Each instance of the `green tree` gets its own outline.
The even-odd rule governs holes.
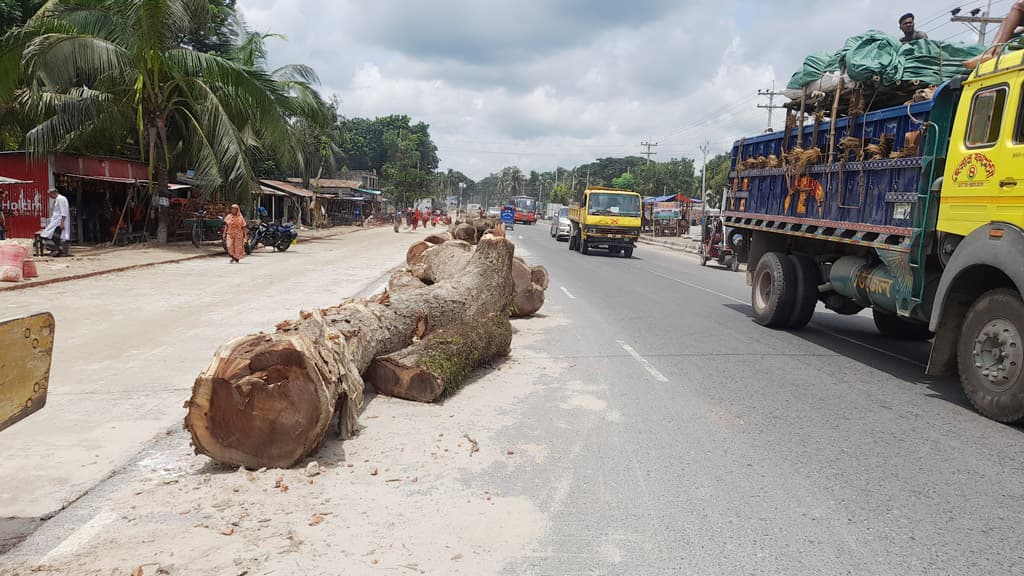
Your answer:
[[[0,89],[14,90],[23,76],[31,88],[22,93],[30,108],[45,118],[26,135],[27,146],[38,155],[112,138],[122,141],[133,136],[158,185],[154,198],[167,195],[171,164],[194,167],[201,186],[207,189],[222,187],[230,197],[247,197],[255,187],[255,175],[246,152],[251,141],[283,158],[295,149],[285,106],[289,96],[282,85],[261,70],[246,67],[228,58],[198,51],[181,44],[181,40],[207,25],[211,17],[209,2],[196,0],[53,0],[24,26],[6,35],[0,57]],[[167,210],[159,206],[159,241],[167,239]]]
[[[707,202],[709,206],[714,207],[719,206],[722,198],[722,192],[729,187],[729,180],[728,176],[731,162],[731,155],[728,153],[723,153],[710,158],[707,163]]]
[[[611,185],[613,187],[628,190],[636,190],[637,180],[631,173],[627,172],[612,180]]]
[[[550,202],[560,204],[566,205],[570,203],[573,197],[572,189],[560,184],[554,187],[551,193]]]

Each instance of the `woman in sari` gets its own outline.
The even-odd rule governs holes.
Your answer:
[[[225,224],[223,232],[227,250],[231,258],[231,263],[238,263],[245,254],[244,248],[246,237],[246,222],[240,211],[239,205],[233,204],[224,219]]]

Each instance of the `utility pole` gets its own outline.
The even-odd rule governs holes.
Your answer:
[[[707,213],[706,190],[706,179],[707,157],[710,149],[710,145],[708,141],[704,141],[706,142],[699,148],[703,155],[702,180],[701,196],[702,202],[702,219]]]
[[[758,90],[758,96],[767,96],[770,102],[766,105],[760,104],[756,107],[768,110],[768,129],[773,130],[773,113],[775,109],[781,109],[785,106],[774,104],[775,97],[784,95],[783,93],[775,90],[775,83],[773,79],[771,90]]]
[[[978,32],[978,44],[986,45],[987,24],[1000,24],[1003,19],[990,16],[991,10],[992,0],[988,0],[986,8],[984,12],[979,9],[975,9],[971,11],[969,16],[959,16],[959,9],[954,10],[951,18],[951,22],[958,22],[965,23],[974,30]],[[976,28],[973,24],[980,25]]]
[[[641,146],[646,148],[645,152],[641,152],[641,156],[642,155],[647,157],[647,164],[649,165],[651,161],[651,156],[657,155],[657,152],[652,152],[652,147],[657,147],[660,143],[650,143],[650,137],[647,141],[641,142]]]

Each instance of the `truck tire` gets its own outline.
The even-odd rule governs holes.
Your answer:
[[[958,367],[963,390],[973,406],[984,416],[1003,423],[1013,423],[1024,420],[1024,325],[1024,302],[1016,291],[1009,289],[996,289],[983,294],[968,310],[960,335],[957,349]]]
[[[570,228],[570,233],[568,241],[568,249],[571,251],[575,251],[578,240],[576,235],[574,231]]]
[[[767,327],[785,329],[791,320],[796,299],[797,285],[796,271],[793,262],[784,254],[777,252],[767,252],[761,258],[753,274],[752,293],[751,300],[756,323]]]
[[[625,247],[623,250],[624,257],[628,259],[628,258],[632,258],[634,248],[632,247]]]
[[[806,326],[813,316],[818,300],[818,286],[820,282],[820,273],[818,267],[812,258],[803,254],[790,254],[789,258],[793,264],[796,274],[796,289],[794,305],[788,328],[794,330],[799,330]]]
[[[872,309],[875,326],[882,335],[893,338],[907,340],[924,341],[932,338],[935,335],[929,331],[927,325],[902,318],[896,315],[883,312]]]
[[[586,255],[590,255],[590,249],[588,243],[582,237],[579,241],[579,245],[581,254]]]

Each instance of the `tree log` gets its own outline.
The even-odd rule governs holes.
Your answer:
[[[428,235],[423,241],[431,245],[438,245],[453,239],[450,233],[445,232]]]
[[[545,302],[545,287],[533,281],[534,271],[522,258],[514,257],[512,267],[512,275],[514,286],[514,292],[512,302],[512,316],[518,318],[530,316],[538,312]],[[546,285],[546,269],[542,275]]]
[[[415,260],[409,263],[409,270],[412,275],[427,284],[434,284],[453,277],[461,273],[467,262],[472,256],[472,247],[468,242],[453,240],[432,247],[418,255]]]
[[[433,246],[434,244],[430,243],[425,240],[414,242],[408,249],[406,256],[406,263],[410,264],[421,254]]]
[[[504,312],[483,318],[468,318],[459,323],[431,333],[424,339],[403,350],[375,359],[367,373],[367,379],[379,393],[408,400],[429,403],[453,394],[460,388],[474,368],[486,361],[509,353],[512,336],[511,324]]]
[[[534,284],[538,285],[541,289],[546,290],[549,284],[549,276],[545,267],[540,265],[531,266],[531,279]]]
[[[185,421],[196,451],[224,464],[254,468],[292,466],[321,446],[337,409],[341,436],[348,439],[357,429],[364,385],[361,375],[375,357],[390,354],[411,345],[415,336],[422,337],[427,327],[436,331],[467,318],[484,318],[507,311],[513,290],[511,267],[514,244],[504,239],[482,240],[460,272],[430,286],[396,292],[381,302],[348,302],[336,307],[302,314],[299,320],[281,322],[275,334],[259,334],[235,338],[222,345],[209,365],[195,380]]]
[[[388,290],[389,294],[393,294],[404,291],[425,287],[427,285],[407,271],[395,272],[389,279],[388,284]]]
[[[452,232],[453,239],[460,240],[473,244],[476,244],[477,240],[477,233],[476,229],[473,225],[465,223],[461,223],[456,225]]]

